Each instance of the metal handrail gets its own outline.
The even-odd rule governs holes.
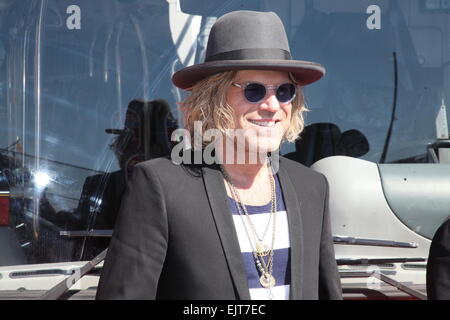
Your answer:
[[[389,277],[378,271],[374,270],[375,271],[371,271],[363,272],[365,271],[351,272],[339,272],[341,278],[366,278],[373,277],[388,284],[389,285],[396,288],[401,291],[407,294],[420,300],[427,300],[427,295],[417,290],[411,288]]]
[[[60,236],[73,238],[74,237],[112,237],[113,231],[114,230],[110,230],[104,229],[106,230],[75,230],[67,231],[69,230],[61,231],[60,232]]]

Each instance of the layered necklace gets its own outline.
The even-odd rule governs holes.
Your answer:
[[[271,211],[269,219],[262,236],[259,235],[246,208],[245,204],[241,201],[237,189],[234,185],[222,166],[220,166],[221,171],[235,199],[238,212],[241,218],[248,238],[252,248],[252,252],[255,262],[255,263],[260,275],[260,284],[265,288],[269,290],[269,298],[272,299],[273,297],[271,290],[276,284],[276,280],[272,273],[273,273],[273,260],[276,223],[276,213],[277,207],[275,186],[275,182],[271,165],[268,165],[269,178],[271,186]],[[270,247],[263,242],[270,225],[272,225],[272,235]]]

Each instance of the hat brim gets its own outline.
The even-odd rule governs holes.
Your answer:
[[[215,61],[207,62],[186,67],[174,73],[172,80],[175,86],[187,90],[191,88],[198,82],[207,77],[220,72],[244,70],[265,70],[287,72],[291,72],[299,85],[304,86],[312,83],[322,78],[325,74],[325,69],[322,65],[313,62],[296,60],[270,60],[256,59],[254,60],[235,60]]]

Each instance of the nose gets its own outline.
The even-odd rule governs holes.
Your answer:
[[[280,109],[280,104],[273,91],[269,91],[264,101],[262,101],[260,105],[260,109],[263,110],[275,113],[276,112]]]

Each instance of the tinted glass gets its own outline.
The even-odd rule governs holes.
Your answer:
[[[113,229],[116,213],[132,166],[141,161],[166,154],[170,143],[166,140],[173,129],[182,125],[176,103],[182,100],[184,93],[172,86],[170,78],[177,69],[203,61],[209,30],[219,15],[235,10],[245,9],[276,12],[284,21],[294,59],[319,62],[326,67],[327,75],[318,82],[304,89],[309,112],[306,119],[309,129],[315,125],[315,139],[323,139],[321,144],[310,143],[301,151],[315,161],[323,157],[342,153],[375,162],[432,162],[426,147],[438,139],[448,139],[448,128],[442,119],[449,113],[445,106],[450,99],[450,35],[449,10],[444,1],[348,0],[213,1],[139,0],[44,0],[40,1],[0,0],[0,194],[1,198],[0,235],[9,249],[0,249],[0,265],[87,260],[108,245],[108,238],[70,237],[72,231],[107,230]],[[296,144],[285,144],[281,153],[295,152]],[[162,101],[147,104],[133,99]]]

